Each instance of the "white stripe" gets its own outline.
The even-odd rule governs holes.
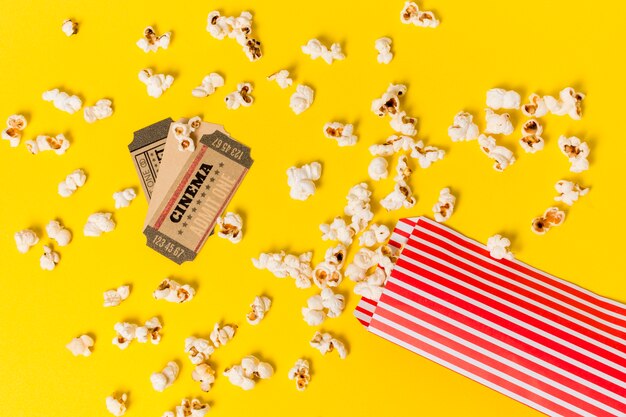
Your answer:
[[[376,304],[372,304],[366,301],[362,300],[358,303],[358,307],[364,310],[369,312],[373,312],[375,309],[376,308]]]
[[[366,315],[360,311],[354,310],[354,312],[353,313],[356,318],[361,320],[367,323],[365,326],[366,328],[369,327],[370,322],[371,320],[371,316]]]
[[[483,385],[503,394],[543,413],[550,416],[559,417],[564,417],[560,414],[557,414],[552,410],[538,404],[525,397],[519,395],[492,382],[474,374],[469,371],[448,362],[440,358],[418,348],[379,329],[370,327],[369,331],[383,338],[422,356],[449,369],[467,377]]]
[[[502,348],[561,375],[586,387],[589,387],[621,403],[626,407],[626,398],[617,394],[612,391],[596,385],[587,380],[569,372],[524,351],[504,342],[504,341],[493,337],[459,321],[450,318],[443,314],[439,313],[409,299],[393,292],[389,291],[387,294],[391,297],[403,303],[448,323],[455,327],[466,331],[484,340],[492,343]],[[409,314],[386,303],[382,302],[378,306],[400,316],[408,320],[419,324],[465,345],[467,345],[466,340],[455,336],[447,336],[449,332],[439,329],[434,326],[424,322]],[[527,368],[519,366],[514,362],[504,358],[500,361],[525,373]],[[590,402],[600,408],[604,409],[603,404],[592,398]],[[545,381],[556,386],[561,386],[560,382],[549,379]],[[566,387],[564,390],[573,395],[577,395],[578,391],[570,392],[574,389]],[[495,353],[492,355],[487,351],[486,355],[494,358]],[[472,346],[477,346],[479,351],[485,350],[474,344]],[[541,376],[536,378],[542,380]],[[612,412],[616,411],[611,408]],[[580,394],[587,398],[584,394]]]
[[[507,266],[500,264],[490,257],[482,257],[493,264],[496,264],[512,272],[523,275],[526,278],[542,286],[550,289],[589,307],[600,311],[615,318],[626,321],[626,315],[614,312],[577,296],[524,273],[515,270]],[[626,309],[625,305],[609,298],[601,296],[567,281],[543,272],[514,258],[513,262],[520,266],[530,269],[547,278],[558,282],[572,288],[572,290],[584,293],[600,301],[613,305],[622,309]],[[471,244],[476,245],[486,250],[486,246],[463,235],[451,229],[445,228],[446,231]],[[434,235],[456,247],[467,252],[469,250],[442,236],[420,227],[419,222],[416,226],[426,233]],[[443,226],[427,218],[422,217],[419,221],[424,221],[436,226],[442,230]]]
[[[565,408],[584,416],[597,417],[588,412],[577,407],[538,388],[517,379],[506,373],[492,367],[438,342],[428,338],[376,314],[374,318],[379,321],[402,332],[411,337],[421,341],[462,360],[510,382],[522,388],[557,404]]]

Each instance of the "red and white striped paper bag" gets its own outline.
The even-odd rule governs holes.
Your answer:
[[[626,305],[597,295],[578,286],[545,273],[516,260],[498,260],[491,258],[485,246],[427,218],[418,217],[399,220],[389,242],[402,250],[379,301],[361,298],[354,315],[371,332],[551,416],[626,416]]]

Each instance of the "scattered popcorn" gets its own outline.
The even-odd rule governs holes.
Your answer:
[[[495,161],[493,167],[496,170],[500,172],[504,171],[507,167],[511,165],[515,162],[515,158],[513,152],[507,148],[503,146],[496,145],[496,141],[493,137],[482,134],[478,137],[478,142],[481,149],[487,156]]]
[[[237,109],[242,106],[247,107],[251,106],[255,99],[249,94],[254,90],[251,84],[246,82],[247,83],[239,83],[237,86],[237,91],[231,93],[225,97],[225,101],[227,108],[233,110]]]
[[[345,54],[342,52],[340,43],[333,43],[330,48],[330,49],[324,45],[317,39],[312,39],[307,42],[307,44],[301,47],[303,53],[310,56],[314,60],[320,57],[328,64],[332,64],[334,60],[341,60],[345,59]]]
[[[159,392],[163,392],[167,387],[171,386],[178,376],[180,368],[176,362],[170,361],[161,372],[155,372],[150,376],[150,380],[155,391]]]
[[[63,197],[68,197],[72,195],[77,189],[85,184],[86,180],[86,176],[83,170],[77,169],[67,176],[65,180],[58,184],[58,194]]]
[[[551,227],[558,226],[562,224],[565,219],[565,212],[561,211],[556,207],[549,207],[543,215],[534,219],[531,225],[531,230],[535,233],[541,235],[545,234]]]
[[[60,257],[58,253],[54,251],[48,246],[45,244],[43,248],[44,252],[40,259],[40,265],[41,269],[50,271],[54,270],[56,266],[60,260]]]
[[[544,139],[540,136],[543,132],[543,128],[536,119],[531,119],[522,124],[522,132],[523,136],[520,140],[520,144],[524,150],[528,153],[534,153],[544,148]]]
[[[344,214],[352,217],[350,227],[352,229],[357,233],[363,230],[373,218],[373,214],[370,203],[370,199],[372,192],[368,189],[368,185],[365,183],[359,183],[351,188],[346,197],[347,203],[344,209]],[[343,239],[339,242],[349,245],[351,243],[346,243]]]
[[[411,150],[415,143],[412,137],[401,135],[403,136],[392,135],[382,144],[370,146],[369,150],[372,155],[377,156],[390,156],[400,151],[407,151]]]
[[[127,284],[114,289],[108,290],[103,293],[104,303],[104,307],[114,307],[120,305],[122,301],[126,300],[130,293],[130,288]]]
[[[145,84],[147,88],[147,92],[149,96],[154,98],[158,98],[169,88],[170,88],[174,80],[173,76],[164,74],[155,74],[151,69],[147,68],[140,71],[138,77],[141,82]]]
[[[400,19],[403,24],[412,24],[419,27],[429,27],[434,28],[438,26],[440,22],[434,15],[434,13],[430,11],[420,11],[416,3],[412,2],[405,2],[404,8],[402,10],[400,15]]]
[[[444,222],[450,218],[453,213],[456,200],[456,197],[450,193],[450,188],[443,188],[440,192],[439,199],[437,203],[433,207],[433,211],[436,222]]]
[[[272,366],[268,363],[261,361],[254,356],[250,355],[242,359],[241,364],[231,366],[224,371],[223,375],[228,377],[231,384],[238,386],[245,390],[249,390],[255,387],[257,379],[269,379],[274,373]]]
[[[354,256],[351,263],[346,267],[345,274],[348,277],[353,281],[358,282],[365,279],[368,271],[379,263],[381,256],[376,252],[367,248],[360,248],[358,252]]]
[[[84,227],[83,232],[85,236],[94,237],[99,237],[102,233],[106,233],[110,232],[115,229],[116,225],[112,217],[112,213],[104,212],[96,213],[89,216],[87,222]]]
[[[326,250],[324,257],[324,262],[330,265],[334,266],[340,270],[343,265],[347,255],[347,251],[346,247],[342,244],[338,244],[337,246],[331,247]]]
[[[196,366],[192,373],[192,379],[195,381],[200,383],[201,390],[205,392],[209,392],[213,383],[215,382],[215,371],[209,364],[203,363]]]
[[[324,224],[320,225],[320,229],[322,232],[322,241],[331,240],[340,242],[348,247],[352,242],[352,240],[357,231],[353,225],[347,224],[345,220],[341,217],[337,217],[329,224]]]
[[[567,156],[571,164],[570,169],[571,172],[578,173],[585,171],[590,167],[587,158],[590,152],[587,142],[583,142],[576,136],[568,137],[561,135],[558,140],[558,144],[563,154]]]
[[[400,254],[400,250],[396,247],[388,244],[380,245],[376,250],[376,254],[378,257],[378,265],[383,268],[384,271],[387,276],[390,274]]]
[[[37,136],[35,140],[30,140],[24,143],[30,153],[35,154],[44,151],[54,151],[58,155],[64,154],[66,150],[70,147],[70,143],[63,134],[59,134],[54,137],[46,135],[41,135]]]
[[[309,108],[313,102],[314,98],[314,93],[313,89],[308,86],[302,84],[298,84],[295,91],[290,98],[290,107],[296,115],[300,114]]]
[[[341,359],[345,359],[347,355],[347,351],[344,344],[339,340],[335,338],[329,333],[322,333],[317,331],[310,342],[311,346],[317,349],[324,355],[329,352],[336,350],[339,355]]]
[[[94,123],[95,121],[110,117],[113,113],[112,105],[112,101],[108,99],[99,99],[94,106],[86,106],[84,109],[84,119],[89,123]]]
[[[507,90],[500,88],[494,88],[487,91],[486,105],[494,110],[505,109],[520,109],[521,99],[520,94],[515,91],[511,90]]]
[[[91,355],[93,348],[94,344],[94,340],[90,336],[86,335],[82,335],[71,340],[65,347],[75,356],[83,356],[87,357]]]
[[[190,285],[186,284],[182,285],[175,281],[168,278],[165,278],[153,293],[153,297],[157,300],[163,300],[175,303],[182,303],[190,301],[192,300],[195,294],[195,290]]]
[[[398,210],[403,207],[406,208],[411,208],[416,204],[416,200],[409,186],[404,180],[396,181],[393,191],[380,201],[380,205],[388,211]]]
[[[387,226],[383,225],[372,224],[368,229],[363,232],[359,239],[360,246],[365,247],[371,247],[381,243],[385,242],[390,235],[390,231]]]
[[[167,32],[160,36],[157,36],[154,30],[150,25],[144,29],[143,37],[136,42],[137,46],[146,53],[151,52],[156,52],[159,48],[166,49],[169,47],[171,35],[171,32]]]
[[[486,124],[485,133],[490,134],[498,134],[509,135],[515,130],[510,119],[510,115],[508,113],[498,114],[491,110],[490,108],[485,109],[486,117]]]
[[[529,96],[529,103],[522,105],[521,109],[523,114],[529,117],[533,117],[538,118],[543,116],[548,113],[548,109],[545,102],[543,98],[537,94],[533,93]]]
[[[289,76],[289,71],[283,69],[275,73],[274,73],[267,77],[268,81],[276,81],[277,84],[283,89],[287,88],[292,85],[293,81]]]
[[[61,92],[58,88],[44,92],[42,95],[43,100],[48,102],[52,102],[57,109],[64,111],[70,114],[77,112],[82,106],[82,100],[78,96],[74,95],[71,96],[65,92]]]
[[[398,163],[396,169],[396,175],[393,180],[397,182],[404,181],[408,180],[413,171],[408,165],[408,160],[407,156],[403,155],[398,158]]]
[[[372,180],[377,181],[384,179],[388,177],[388,161],[383,157],[375,157],[370,163],[368,167],[368,174]]]
[[[121,349],[125,349],[129,346],[130,342],[136,338],[136,333],[138,326],[135,324],[123,322],[119,322],[114,325],[114,329],[116,332],[116,336],[113,338],[112,343],[117,346]]]
[[[136,328],[135,334],[136,338],[139,343],[146,343],[149,341],[153,344],[159,344],[161,339],[160,332],[162,328],[162,325],[157,317],[153,317],[145,322],[144,326],[140,326]]]
[[[305,201],[306,200],[315,193],[316,188],[315,181],[319,180],[321,176],[322,170],[321,164],[317,162],[313,162],[299,167],[294,166],[287,169],[288,183],[290,190],[290,197],[295,200]]]
[[[331,288],[325,286],[319,295],[314,295],[307,300],[307,307],[302,307],[302,314],[305,321],[308,325],[315,326],[320,324],[328,317],[332,318],[337,317],[342,313],[345,306],[345,299],[343,295],[339,294],[335,294]]]
[[[218,11],[211,11],[208,16],[207,31],[216,39],[221,40],[227,37],[235,39],[242,47],[244,52],[250,61],[255,61],[262,57],[262,53],[260,47],[260,42],[252,37],[252,14],[247,11],[243,11],[239,17],[231,17],[221,16]]]
[[[216,323],[213,330],[210,335],[210,339],[212,342],[215,348],[219,348],[227,343],[233,338],[235,333],[237,329],[237,325],[227,325],[220,327],[218,323]]]
[[[8,117],[7,122],[7,128],[3,130],[1,136],[3,140],[8,140],[11,147],[16,147],[19,145],[22,135],[22,131],[27,127],[27,121],[23,115],[13,115]]]
[[[61,28],[64,34],[68,37],[77,34],[78,30],[78,24],[72,20],[68,19],[63,22],[63,23]]]
[[[387,37],[376,39],[375,44],[375,48],[378,53],[377,59],[378,63],[385,64],[389,64],[393,58],[393,54],[391,51],[391,46],[392,40]]]
[[[178,143],[178,150],[182,152],[184,151],[193,152],[195,149],[195,143],[193,138],[191,138],[191,134],[201,125],[202,121],[200,117],[196,116],[188,120],[187,123],[180,122],[176,122],[172,124],[172,130],[173,134]]]
[[[582,101],[585,97],[584,93],[576,92],[572,87],[568,87],[559,92],[559,99],[549,96],[544,96],[543,99],[547,108],[551,113],[560,116],[568,114],[573,120],[580,120],[582,116]]]
[[[393,130],[407,136],[414,136],[417,132],[416,126],[417,122],[417,118],[410,117],[406,116],[406,112],[401,111],[391,117],[390,124]]]
[[[327,261],[324,261],[317,264],[313,271],[312,277],[315,285],[320,288],[333,287],[337,287],[341,282],[343,278],[342,274],[338,266]]]
[[[354,289],[354,293],[372,300],[380,300],[387,277],[383,269],[378,268],[372,273],[366,276],[355,284]]]
[[[35,245],[39,242],[39,238],[35,232],[26,228],[25,230],[19,231],[14,234],[14,240],[15,240],[18,252],[23,253],[27,253],[30,248]]]
[[[218,218],[217,222],[220,227],[220,229],[217,234],[219,237],[227,239],[233,243],[237,243],[240,242],[243,236],[242,228],[243,226],[243,221],[240,215],[232,212],[229,212],[224,215]]]
[[[298,256],[286,253],[282,251],[278,253],[261,253],[258,259],[252,259],[253,265],[258,269],[266,269],[277,277],[282,278],[290,277],[294,279],[297,288],[309,288],[311,285],[312,265],[311,267],[312,252],[307,252]]]
[[[194,97],[203,98],[211,95],[215,92],[217,88],[224,86],[225,81],[223,77],[217,73],[211,73],[204,77],[200,85],[196,87],[192,90],[192,94]]]
[[[393,116],[400,112],[400,97],[407,93],[407,87],[402,84],[390,84],[384,94],[379,98],[372,101],[371,109],[377,116],[382,117],[386,115]]]
[[[412,145],[410,157],[417,159],[419,164],[421,168],[427,168],[431,166],[435,162],[442,159],[445,155],[445,151],[433,146],[424,146],[423,140],[419,140]]]
[[[564,180],[560,180],[555,184],[555,188],[558,194],[559,195],[555,197],[555,201],[560,201],[568,205],[568,206],[572,206],[574,202],[578,201],[579,197],[585,195],[589,192],[589,188],[582,187],[578,184],[573,182]]]
[[[331,139],[335,139],[340,147],[351,146],[355,145],[357,141],[357,136],[353,134],[353,129],[354,129],[352,124],[344,124],[337,122],[333,122],[324,124],[324,133],[327,138]]]
[[[130,204],[130,202],[136,198],[136,191],[132,188],[127,188],[121,191],[113,193],[113,198],[115,202],[115,207],[116,209],[128,207]]]
[[[264,296],[256,296],[251,305],[250,304],[251,310],[245,317],[249,324],[254,325],[258,324],[263,319],[265,315],[268,311],[271,305],[271,301],[268,297]]]
[[[493,236],[488,238],[487,243],[487,248],[490,252],[490,256],[495,259],[501,260],[502,259],[512,260],[514,255],[510,252],[509,248],[511,244],[510,240],[498,234]]]
[[[295,364],[290,370],[287,377],[291,380],[295,380],[297,390],[304,391],[307,387],[311,379],[309,362],[305,359],[298,359]]]
[[[208,340],[191,336],[185,339],[185,352],[188,356],[192,364],[198,365],[208,360],[210,356],[214,351],[213,347]]]
[[[46,227],[46,231],[49,237],[57,242],[58,246],[62,247],[67,245],[71,240],[72,236],[70,231],[62,226],[58,221],[51,220]]]
[[[106,407],[109,412],[116,417],[120,417],[124,415],[127,409],[126,402],[128,397],[126,393],[122,393],[121,395],[117,396],[108,396],[106,399]]]
[[[197,399],[187,400],[189,399],[183,399],[180,405],[175,407],[175,412],[169,411],[164,413],[162,417],[204,417],[210,409],[210,404],[204,403]]]
[[[478,126],[473,121],[473,117],[470,113],[464,112],[459,112],[454,118],[453,125],[448,128],[448,134],[453,142],[462,141],[470,141],[478,138],[479,132]]]

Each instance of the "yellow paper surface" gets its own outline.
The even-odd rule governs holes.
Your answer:
[[[512,238],[517,258],[602,294],[626,301],[623,244],[626,224],[623,220],[623,53],[625,5],[617,2],[599,8],[581,1],[471,2],[429,0],[419,4],[441,16],[441,26],[435,30],[402,25],[398,19],[403,2],[230,2],[3,1],[0,16],[0,119],[21,111],[29,120],[23,141],[41,134],[66,133],[73,145],[65,155],[30,155],[23,145],[15,149],[0,141],[0,250],[2,293],[0,304],[0,416],[107,416],[103,398],[115,391],[130,391],[129,416],[160,416],[185,397],[198,396],[213,403],[212,416],[274,415],[325,416],[367,415],[432,416],[536,416],[538,412],[366,332],[350,314],[359,299],[351,293],[352,282],[343,283],[340,290],[349,297],[345,314],[321,326],[347,340],[351,354],[345,362],[332,355],[324,357],[307,345],[315,330],[304,323],[299,310],[316,290],[297,290],[291,282],[254,269],[249,259],[264,251],[286,249],[296,252],[314,250],[318,262],[329,243],[321,242],[318,225],[342,213],[348,188],[367,179],[368,147],[392,134],[387,121],[370,113],[370,101],[383,93],[389,82],[406,82],[409,91],[402,104],[410,115],[420,117],[420,138],[447,150],[447,157],[427,170],[417,169],[410,182],[418,199],[415,208],[387,214],[378,210],[376,220],[391,226],[399,216],[430,214],[440,189],[449,185],[459,199],[449,225],[482,242],[497,232]],[[145,246],[142,228],[148,202],[140,195],[129,207],[115,212],[118,229],[98,239],[81,236],[89,213],[114,210],[113,192],[139,183],[126,147],[134,131],[171,115],[174,120],[198,114],[208,121],[223,124],[231,135],[251,147],[255,163],[229,207],[245,217],[244,239],[238,246],[212,236],[195,262],[178,266]],[[514,148],[519,160],[504,173],[495,172],[475,142],[451,144],[446,131],[456,113],[464,109],[474,113],[482,129],[486,90],[497,86],[516,89],[522,93],[555,94],[568,85],[586,93],[583,121],[551,116],[544,118],[546,149],[534,155],[525,154],[517,144],[522,113],[515,113],[516,133],[500,141]],[[251,352],[275,365],[276,375],[249,393],[232,386],[220,375],[211,393],[203,394],[190,376],[192,368],[183,352],[185,336],[207,335],[217,320],[241,325],[233,342],[217,351],[211,360],[219,372]],[[230,15],[250,8],[254,15],[254,36],[261,40],[265,57],[251,64],[234,40],[217,41],[205,31],[207,13],[217,8]],[[12,233],[31,226],[40,232],[52,218],[58,218],[75,233],[71,245],[58,249],[62,259],[55,272],[42,271],[38,264],[46,238],[26,255],[17,254]],[[572,178],[593,189],[569,211],[564,225],[542,237],[531,234],[530,221],[553,203],[555,181]],[[87,106],[106,96],[114,100],[114,117],[88,125],[80,114],[67,115],[41,99],[41,92],[58,87],[81,96]],[[134,344],[124,352],[111,344],[114,322],[125,320],[144,321],[157,314],[165,325],[160,346]],[[291,165],[321,160],[324,172],[317,193],[306,202],[290,200],[285,171]],[[295,81],[315,88],[315,103],[298,117],[287,106],[294,87],[283,91],[264,77],[282,68],[291,70]],[[560,134],[580,136],[591,144],[591,170],[571,175],[568,162],[555,145]],[[197,298],[183,306],[154,301],[150,292],[167,276],[197,286]],[[347,60],[330,65],[303,55],[299,48],[314,37],[343,44]],[[334,120],[355,123],[360,142],[353,148],[341,148],[322,135],[323,124]],[[173,86],[159,99],[150,98],[136,74],[145,67],[176,76]],[[145,55],[135,44],[148,24],[159,32],[173,31],[170,49]],[[153,392],[148,376],[175,358],[182,366],[180,379],[163,393]],[[242,81],[254,82],[254,105],[229,112],[222,99]],[[312,360],[313,380],[307,392],[299,393],[286,374],[299,356]],[[245,323],[249,303],[260,293],[273,298],[272,310],[258,327]],[[206,100],[192,97],[191,90],[212,70],[224,75],[227,84]],[[78,167],[88,174],[87,184],[68,199],[57,196],[57,184]],[[90,358],[74,358],[64,345],[82,332],[95,335],[96,349]],[[101,292],[125,283],[133,284],[131,296],[121,307],[103,309]],[[377,64],[374,40],[390,35],[395,56],[390,65]],[[79,22],[79,34],[68,39],[61,31],[62,21],[70,16]],[[391,179],[374,184],[374,198],[379,201],[393,186]]]

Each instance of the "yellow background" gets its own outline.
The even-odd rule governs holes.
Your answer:
[[[468,2],[428,0],[419,4],[438,13],[442,22],[437,30],[401,25],[398,16],[404,2],[318,2],[18,1],[0,1],[0,118],[22,112],[30,121],[23,142],[40,134],[66,133],[73,144],[65,155],[30,155],[23,145],[15,150],[0,142],[0,246],[2,298],[0,302],[0,416],[107,416],[103,398],[115,391],[130,391],[129,416],[159,416],[185,397],[198,396],[212,403],[214,416],[274,415],[325,416],[366,415],[462,416],[538,416],[538,412],[366,332],[351,315],[357,301],[347,280],[340,289],[349,298],[345,314],[322,325],[348,342],[350,354],[344,362],[334,355],[323,357],[307,344],[315,329],[304,324],[299,310],[315,289],[297,290],[292,282],[255,269],[249,260],[260,252],[283,249],[298,252],[314,250],[318,262],[329,243],[321,241],[318,225],[341,213],[349,187],[367,179],[368,147],[392,134],[388,122],[370,113],[370,101],[383,93],[390,81],[409,85],[402,107],[421,120],[419,138],[446,149],[446,158],[427,170],[417,169],[410,182],[419,201],[414,208],[385,214],[376,203],[377,220],[392,226],[398,217],[429,214],[441,187],[450,186],[459,199],[449,226],[483,242],[495,232],[511,236],[517,258],[609,297],[626,301],[623,244],[626,224],[623,220],[624,97],[623,78],[624,4],[616,1],[604,9],[583,1]],[[195,262],[178,266],[147,248],[141,230],[147,206],[143,193],[129,207],[115,212],[117,230],[99,238],[82,237],[82,227],[91,212],[114,209],[112,192],[139,184],[127,150],[133,131],[169,116],[175,118],[196,115],[223,124],[233,136],[251,147],[255,164],[229,207],[245,216],[245,237],[239,245],[211,237]],[[514,113],[516,133],[499,141],[514,148],[519,160],[504,173],[497,173],[475,142],[452,144],[445,130],[462,108],[474,113],[482,129],[486,90],[497,86],[517,89],[525,99],[530,92],[555,95],[567,85],[587,93],[582,121],[550,116],[544,118],[546,150],[530,156],[517,145],[522,113]],[[235,340],[215,353],[211,361],[221,371],[251,352],[275,365],[276,375],[247,393],[220,377],[207,395],[190,379],[191,366],[183,352],[183,340],[191,334],[207,336],[216,321],[240,324]],[[217,41],[205,31],[206,15],[216,8],[229,15],[250,9],[254,15],[253,34],[262,41],[264,58],[251,64],[234,40]],[[55,272],[41,271],[38,260],[47,236],[26,255],[17,254],[12,233],[28,227],[40,231],[56,217],[75,233],[71,245],[58,249],[62,259]],[[532,235],[529,222],[553,203],[555,181],[574,178],[592,191],[569,210],[565,224],[543,236]],[[80,113],[69,116],[40,99],[43,91],[57,87],[80,95],[88,106],[104,96],[114,100],[114,117],[88,125]],[[114,322],[126,320],[144,321],[157,314],[165,325],[160,346],[133,344],[124,352],[111,344]],[[317,193],[305,203],[289,199],[285,171],[289,166],[320,160],[325,168]],[[296,117],[287,105],[293,89],[283,90],[264,78],[281,67],[291,70],[295,81],[315,88],[315,103],[304,113]],[[571,175],[568,162],[555,145],[559,134],[577,135],[591,144],[590,171]],[[197,298],[183,306],[154,301],[150,292],[166,276],[197,286]],[[348,59],[330,65],[303,55],[299,47],[315,37],[342,44]],[[323,124],[333,120],[355,123],[359,141],[356,147],[341,148],[321,134]],[[175,76],[174,86],[159,99],[150,98],[136,73],[146,67]],[[134,45],[148,24],[160,32],[173,31],[171,48],[146,55]],[[153,392],[148,377],[174,358],[182,364],[180,379],[163,393]],[[253,82],[255,102],[251,107],[229,112],[222,100],[241,81]],[[307,391],[298,393],[286,373],[299,356],[312,360],[313,379]],[[266,319],[255,328],[243,319],[256,294],[269,294],[274,303]],[[190,91],[213,70],[225,75],[226,85],[206,100],[192,97]],[[58,197],[57,184],[76,168],[85,169],[88,183],[69,199]],[[64,345],[82,332],[96,336],[95,352],[88,358],[74,358]],[[132,284],[131,297],[118,308],[103,309],[101,292],[125,283]],[[390,65],[378,65],[373,41],[381,36],[392,36],[395,56]],[[79,35],[66,38],[60,24],[70,16],[80,23]],[[392,189],[392,179],[372,184],[376,202]]]

